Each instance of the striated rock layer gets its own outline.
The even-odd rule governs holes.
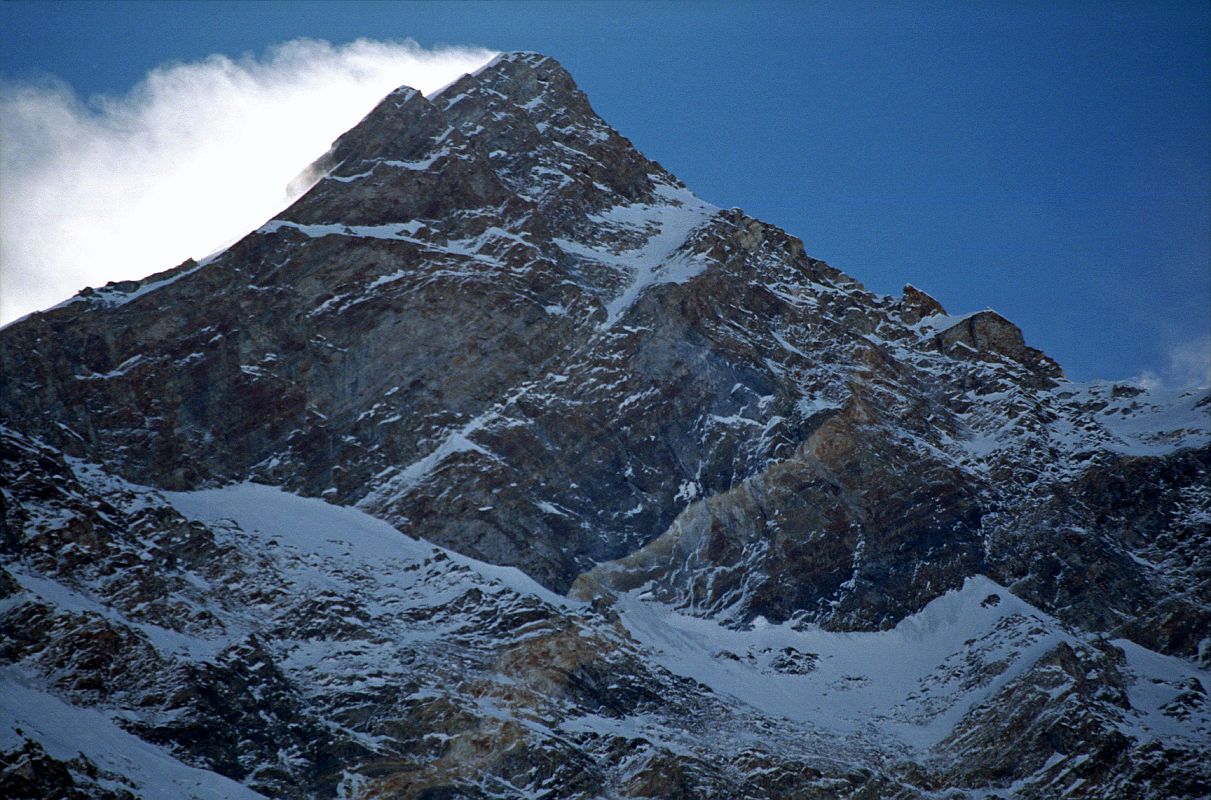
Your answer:
[[[1206,393],[1148,391],[1126,384],[1074,384],[1010,322],[991,310],[953,317],[919,288],[884,297],[804,252],[802,242],[773,226],[705,203],[601,120],[555,60],[527,53],[506,55],[428,98],[406,87],[390,94],[306,173],[315,186],[277,217],[219,254],[140,280],[94,289],[0,330],[2,439],[3,789],[6,796],[601,797],[1202,797],[1211,789],[1211,713],[1204,699],[1211,663],[1211,402]]]

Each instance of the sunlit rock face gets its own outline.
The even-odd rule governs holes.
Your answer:
[[[320,181],[291,207],[217,256],[144,279],[95,289],[0,331],[3,589],[4,793],[21,796],[516,797],[1203,797],[1209,790],[1211,626],[1211,408],[1206,394],[1067,382],[1060,368],[995,311],[953,316],[921,289],[884,297],[806,253],[802,242],[770,224],[707,204],[600,119],[568,74],[550,57],[511,53],[427,98],[405,86],[387,97],[308,171]]]

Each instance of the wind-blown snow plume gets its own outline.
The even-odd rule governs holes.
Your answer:
[[[1131,379],[1136,383],[1150,390],[1165,387],[1172,389],[1201,388],[1211,387],[1211,334],[1171,343],[1166,352],[1166,364],[1159,373],[1149,370],[1143,371]]]
[[[286,188],[294,177],[393,88],[406,84],[428,94],[488,61],[495,53],[481,48],[451,47],[426,50],[415,43],[360,40],[344,45],[301,39],[275,46],[261,58],[214,55],[200,62],[158,66],[125,97],[99,97],[83,103],[66,84],[0,85],[0,320],[5,321],[62,300],[84,286],[139,277],[209,253],[261,224],[292,199]]]

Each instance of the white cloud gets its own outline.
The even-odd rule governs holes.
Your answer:
[[[1166,381],[1169,385],[1182,388],[1211,386],[1211,334],[1181,342],[1171,347],[1167,354]]]
[[[272,48],[264,57],[235,60],[218,54],[199,62],[158,66],[125,97],[98,97],[85,104],[63,83],[0,86],[0,322],[64,300],[84,286],[141,277],[212,252],[261,224],[293,199],[285,194],[288,183],[392,89],[405,84],[429,94],[486,62],[494,53],[478,48],[424,49],[412,42],[357,41],[340,47],[316,40],[296,40]]]
[[[1159,374],[1152,370],[1145,370],[1133,377],[1132,381],[1149,390],[1162,389],[1186,389],[1211,387],[1211,335],[1204,335],[1170,345],[1165,353],[1166,363]]]
[[[1156,391],[1162,389],[1165,385],[1161,377],[1154,372],[1146,369],[1129,379],[1129,381],[1138,385],[1142,388],[1149,391]]]

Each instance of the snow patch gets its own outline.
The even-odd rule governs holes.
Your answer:
[[[1201,447],[1211,443],[1211,397],[1207,389],[1172,390],[1160,388],[1145,388],[1127,384],[1096,381],[1085,383],[1063,383],[1052,392],[1059,397],[1093,410],[1092,417],[1109,435],[1104,444],[1113,451],[1132,456],[1157,456],[1184,448]],[[1070,439],[1082,440],[1084,436],[1080,430],[1070,430],[1062,420],[1051,425],[1051,436],[1062,443]]]
[[[904,746],[925,749],[944,738],[967,710],[1015,678],[1054,646],[1071,638],[1051,616],[1014,596],[1006,588],[983,576],[975,576],[888,631],[841,633],[754,620],[749,630],[729,629],[710,619],[686,615],[662,604],[641,599],[642,589],[621,596],[618,607],[624,624],[659,664],[675,673],[697,680],[766,714],[786,718],[840,735],[892,739]],[[988,683],[965,691],[947,679],[947,672],[982,639],[992,639],[991,651],[981,657],[991,662],[1003,658],[1010,663]],[[996,637],[997,627],[1042,627],[1040,636]],[[1000,602],[983,602],[995,593]]]
[[[38,742],[52,758],[71,761],[82,755],[104,771],[117,774],[130,781],[137,795],[148,800],[170,800],[226,798],[230,800],[265,800],[263,795],[216,773],[184,765],[165,750],[124,731],[103,713],[95,709],[74,707],[30,685],[20,669],[11,666],[0,668],[0,749],[9,750],[21,747],[25,737]]]
[[[631,278],[620,294],[606,305],[607,317],[601,329],[609,329],[638,299],[647,288],[658,284],[683,283],[700,274],[707,266],[702,256],[680,252],[693,232],[711,219],[720,209],[701,200],[687,190],[659,184],[655,191],[663,202],[656,204],[631,204],[616,206],[592,217],[593,222],[641,231],[657,230],[638,248],[616,252],[567,239],[554,239],[555,244],[569,254],[588,260],[627,270]]]
[[[412,237],[424,224],[415,219],[409,222],[367,226],[355,226],[339,224],[316,224],[306,225],[286,220],[274,219],[257,229],[256,233],[270,234],[286,228],[294,229],[312,238],[320,238],[331,235],[338,235],[355,237],[411,241],[420,244],[427,244]]]
[[[403,534],[393,526],[356,508],[334,505],[319,499],[301,497],[275,487],[253,483],[242,483],[223,488],[186,492],[164,492],[163,496],[183,515],[191,519],[209,523],[231,520],[247,533],[293,552],[298,563],[328,562],[343,569],[361,568],[371,574],[388,573],[388,567],[401,561],[423,561],[440,553],[454,563],[463,565],[489,582],[495,581],[520,594],[536,596],[544,602],[559,607],[580,605],[543,587],[516,568],[488,564]]]

